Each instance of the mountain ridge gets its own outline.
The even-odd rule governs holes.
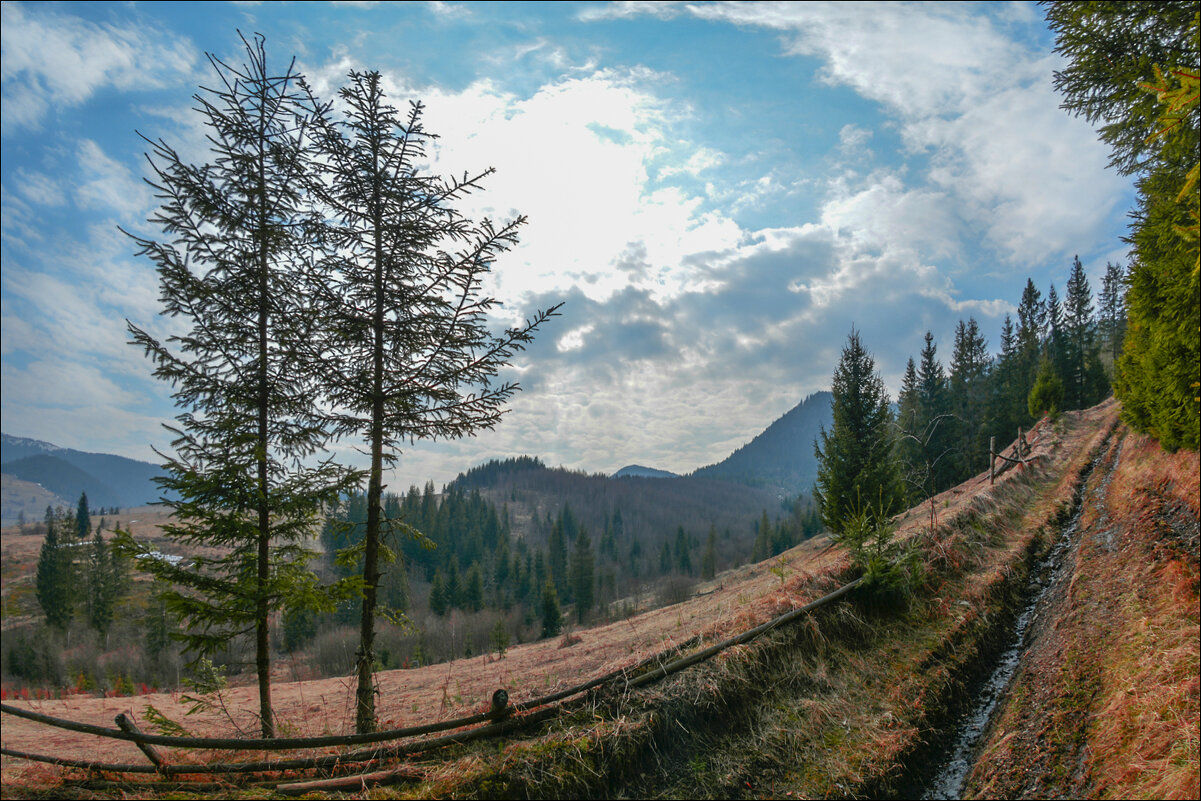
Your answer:
[[[832,393],[823,390],[810,395],[774,421],[750,441],[737,449],[722,461],[696,469],[691,476],[726,480],[769,489],[782,498],[809,493],[817,476],[817,459],[814,450],[814,442],[821,430],[832,426]]]
[[[159,466],[126,457],[110,454],[85,452],[30,438],[0,434],[0,472],[15,479],[39,485],[46,491],[73,504],[86,491],[91,507],[135,507],[158,501],[161,493],[153,479],[163,474]],[[28,504],[6,495],[6,503],[0,514],[5,520],[15,519],[22,511],[27,519],[40,519],[44,509],[25,508]]]

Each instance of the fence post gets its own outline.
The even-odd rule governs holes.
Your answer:
[[[150,760],[160,773],[165,773],[166,765],[158,751],[151,745],[138,739],[133,740],[137,746]],[[142,733],[129,717],[124,713],[120,713],[115,720],[119,728],[128,734],[140,737]]]
[[[990,486],[994,484],[995,480],[995,466],[996,452],[995,447],[996,439],[995,435],[990,437],[989,454],[989,460]]]

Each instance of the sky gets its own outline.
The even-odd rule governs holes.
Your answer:
[[[423,102],[425,128],[440,136],[429,168],[443,175],[497,171],[459,210],[501,222],[526,214],[519,245],[496,261],[486,289],[497,299],[496,331],[557,303],[565,305],[506,372],[523,386],[497,429],[462,440],[412,443],[399,455],[391,488],[446,482],[475,463],[524,454],[590,474],[638,464],[684,473],[724,458],[810,394],[827,388],[849,332],[859,331],[894,399],[906,364],[930,330],[946,364],[958,320],[975,317],[995,354],[1003,317],[1014,312],[1026,279],[1061,293],[1077,253],[1096,293],[1106,262],[1127,263],[1123,237],[1134,198],[1131,181],[1106,168],[1108,153],[1088,124],[1060,109],[1052,74],[1064,64],[1034,3],[305,3],[6,3],[2,5],[0,367],[3,433],[157,462],[177,409],[142,352],[128,345],[127,320],[154,333],[165,332],[155,270],[119,229],[162,239],[148,220],[156,209],[142,135],[165,141],[199,164],[208,157],[193,95],[216,79],[206,54],[241,65],[239,32],[264,34],[270,62],[282,68],[290,58],[322,96],[332,98],[351,70],[379,70],[392,103]],[[346,462],[363,463],[354,441],[330,444]]]

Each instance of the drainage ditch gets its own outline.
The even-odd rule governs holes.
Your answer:
[[[935,752],[923,761],[925,768],[919,772],[927,778],[918,785],[922,799],[962,799],[966,782],[976,761],[987,730],[1031,642],[1032,626],[1047,609],[1055,588],[1071,577],[1088,480],[1095,468],[1103,461],[1105,454],[1103,449],[1082,472],[1069,514],[1049,551],[1032,569],[1023,593],[1026,603],[1014,620],[1006,642],[991,671],[969,688],[969,701],[948,735],[941,738]],[[1089,495],[1095,497],[1104,492],[1106,481]]]

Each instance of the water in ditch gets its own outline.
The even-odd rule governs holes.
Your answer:
[[[965,781],[974,764],[983,735],[1000,701],[1004,696],[1028,645],[1027,638],[1031,624],[1041,612],[1049,592],[1059,581],[1069,561],[1067,557],[1074,544],[1084,504],[1078,501],[1069,519],[1061,529],[1055,545],[1033,570],[1025,595],[1029,600],[1018,616],[1005,649],[998,659],[995,667],[978,691],[971,707],[958,721],[944,756],[937,763],[937,768],[922,795],[923,799],[962,799]],[[1094,462],[1081,480],[1086,481]]]

